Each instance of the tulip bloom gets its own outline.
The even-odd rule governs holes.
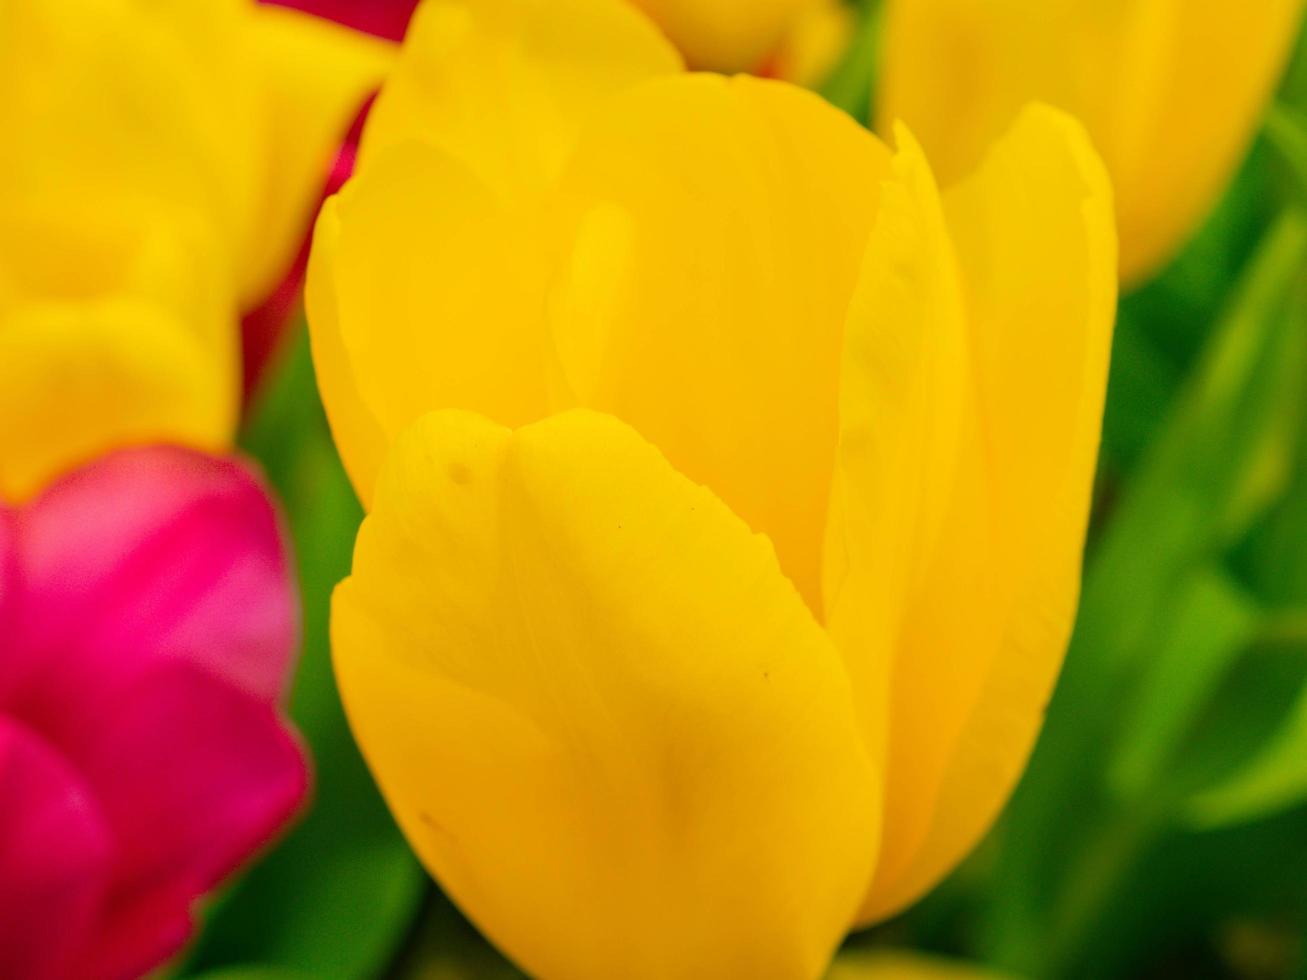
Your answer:
[[[1116,195],[1123,279],[1134,284],[1146,279],[1176,253],[1211,208],[1244,155],[1295,38],[1304,0],[1266,0],[1238,5],[1219,0],[1139,0],[1133,3],[1073,0],[890,0],[886,15],[877,115],[884,127],[902,119],[919,138],[944,180],[968,172],[1029,100],[1040,99],[1076,115],[1087,128],[1112,177]]]
[[[893,150],[817,97],[782,82],[681,73],[677,56],[636,14],[600,0],[476,0],[423,6],[364,132],[359,173],[318,219],[307,298],[317,369],[337,442],[369,514],[332,615],[337,674],[355,734],[402,828],[426,865],[476,923],[529,973],[544,978],[819,977],[845,930],[900,910],[945,874],[987,829],[1024,765],[1071,629],[1115,305],[1115,244],[1107,179],[1079,125],[1050,108],[1028,110],[975,172],[942,192],[908,132]]]
[[[62,480],[18,512],[0,511],[0,871],[0,975],[25,980],[96,980],[141,976],[177,950],[192,930],[191,905],[281,829],[305,795],[306,771],[301,749],[277,708],[289,680],[296,633],[295,601],[279,521],[263,488],[241,464],[176,449],[145,449],[114,454]]]
[[[0,500],[26,500],[57,475],[117,446],[167,441],[215,451],[230,445],[240,396],[239,312],[257,306],[289,268],[320,196],[330,162],[357,109],[390,64],[390,46],[292,11],[262,7],[249,0],[8,0],[0,10],[0,128],[12,137],[0,159]]]

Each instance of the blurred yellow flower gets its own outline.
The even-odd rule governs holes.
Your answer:
[[[0,500],[28,498],[53,476],[105,450],[130,443],[171,440],[207,449],[221,448],[232,438],[240,392],[238,311],[261,299],[287,270],[323,185],[331,156],[366,94],[377,85],[391,57],[387,45],[301,14],[242,0],[0,0],[0,130],[10,137],[0,160]]]
[[[1245,153],[1295,37],[1305,0],[1261,0],[1241,5],[1222,0],[888,0],[877,113],[882,129],[901,119],[918,136],[943,180],[968,172],[1029,100],[1039,99],[1070,112],[1084,122],[1115,184],[1123,279],[1129,284],[1143,281],[1174,255],[1209,211]]]
[[[1027,111],[974,173],[940,194],[923,154],[904,130],[896,152],[815,96],[784,83],[681,73],[676,55],[639,15],[604,0],[466,0],[424,6],[365,131],[359,175],[322,211],[309,270],[309,315],[319,380],[341,453],[369,513],[332,615],[336,668],[354,731],[398,820],[425,864],[490,938],[540,978],[820,977],[845,930],[901,909],[946,873],[986,830],[1024,765],[1072,623],[1115,304],[1115,244],[1107,179],[1077,123],[1048,108]]]
[[[852,28],[852,14],[845,0],[630,0],[658,23],[693,68],[725,72],[769,72],[799,83],[817,82],[832,67]]]

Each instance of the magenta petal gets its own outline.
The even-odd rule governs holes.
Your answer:
[[[0,717],[0,977],[36,980],[66,976],[70,959],[86,940],[105,893],[109,866],[109,833],[86,785],[60,756],[31,732],[9,719]]]
[[[361,31],[392,40],[398,41],[403,38],[418,0],[262,0],[262,2],[296,9],[322,17]]]
[[[116,835],[118,863],[101,933],[83,967],[86,976],[126,976],[144,972],[178,950],[190,931],[189,913],[193,903],[273,839],[297,810],[307,791],[308,775],[300,744],[272,706],[194,665],[176,662],[160,665],[125,693],[105,719],[100,738],[79,761]]]
[[[17,586],[16,534],[13,514],[0,504],[0,636],[9,636],[12,625],[13,608]],[[0,681],[0,700],[2,700],[4,684]]]
[[[60,693],[62,703],[111,692],[167,658],[201,664],[269,703],[280,698],[288,681],[297,635],[297,604],[281,522],[261,481],[242,463],[175,448],[159,447],[112,454],[59,482],[18,516],[19,544],[25,587],[23,638],[57,676],[44,678],[46,692],[91,678],[94,690]]]

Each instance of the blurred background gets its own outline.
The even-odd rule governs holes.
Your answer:
[[[1038,749],[1017,793],[990,838],[948,882],[907,914],[849,940],[851,946],[920,949],[964,960],[1003,975],[1037,978],[1166,977],[1307,978],[1307,345],[1307,45],[1301,40],[1250,153],[1199,234],[1159,276],[1121,300],[1095,508],[1078,626]],[[208,908],[201,938],[171,975],[234,978],[493,978],[519,976],[464,921],[423,872],[395,828],[352,742],[333,684],[326,631],[330,589],[347,574],[359,509],[337,459],[317,397],[302,322],[260,392],[241,443],[265,468],[290,517],[304,601],[305,644],[290,710],[315,759],[315,799],[295,829]],[[879,7],[859,6],[852,42],[822,83],[824,95],[866,121],[877,75]]]

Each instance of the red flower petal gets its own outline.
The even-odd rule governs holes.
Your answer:
[[[189,935],[191,905],[277,835],[303,801],[308,783],[306,763],[298,742],[273,707],[194,664],[173,662],[158,665],[123,694],[105,717],[100,737],[79,762],[114,832],[117,847],[115,878],[98,936],[85,956],[80,975],[100,977],[135,976],[175,953]]]
[[[101,905],[108,880],[110,836],[102,816],[86,784],[54,750],[16,722],[0,716],[0,977],[39,980],[67,976],[68,962],[87,937]]]
[[[28,677],[25,697],[16,710],[68,748],[82,736],[98,737],[100,704],[112,702],[124,688],[165,660],[199,664],[269,704],[280,698],[288,682],[297,633],[297,604],[279,518],[262,484],[243,464],[179,449],[155,448],[113,454],[61,481],[18,516],[18,538],[24,584],[20,637],[35,676]]]

